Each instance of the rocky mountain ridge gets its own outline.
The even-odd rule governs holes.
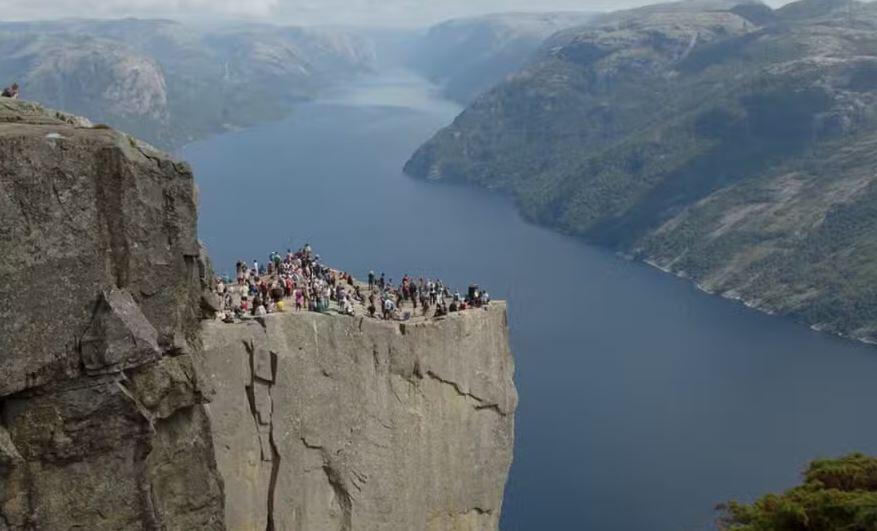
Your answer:
[[[407,172],[423,178],[458,180],[512,193],[527,218],[608,246],[694,280],[708,291],[743,300],[766,311],[788,315],[819,328],[868,341],[877,340],[877,304],[874,235],[873,145],[877,88],[877,10],[874,5],[821,0],[807,0],[775,10],[753,2],[681,2],[611,14],[581,28],[563,31],[548,39],[538,57],[503,84],[476,100],[454,123],[421,148],[406,166]]]
[[[118,20],[68,20],[49,22],[0,23],[0,79],[18,80],[24,96],[49,106],[62,108],[135,134],[160,147],[170,149],[205,136],[286,116],[297,102],[312,98],[327,88],[369,70],[374,62],[374,47],[369,40],[341,31],[249,24],[226,25],[213,29],[200,29],[169,20],[122,19]]]

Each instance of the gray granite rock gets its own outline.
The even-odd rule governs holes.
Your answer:
[[[197,325],[201,290],[197,280],[199,248],[196,230],[196,205],[192,174],[187,166],[110,129],[81,127],[81,123],[25,102],[6,100],[0,102],[0,302],[0,375],[0,397],[81,373],[79,346],[100,305],[103,291],[126,290],[158,335],[158,343],[166,343],[177,331],[192,336]],[[101,360],[89,360],[88,371],[101,370]],[[108,360],[109,370],[116,362]]]
[[[158,333],[143,314],[138,305],[127,291],[114,289],[102,294],[98,301],[93,319],[88,329],[79,342],[79,350],[82,366],[89,373],[115,372],[127,368],[136,367],[158,361],[163,354],[158,344]]]
[[[224,529],[222,483],[217,471],[201,390],[188,353],[198,346],[197,331],[204,280],[196,235],[196,206],[192,174],[186,166],[121,133],[23,101],[0,99],[0,406],[0,529]]]
[[[216,391],[208,408],[220,471],[226,483],[226,522],[231,529],[261,529],[270,522],[277,529],[386,529],[485,530],[498,528],[504,488],[512,456],[517,395],[513,382],[514,363],[509,349],[505,305],[497,302],[489,311],[469,311],[432,322],[401,326],[370,319],[288,312],[241,324],[204,323],[204,353],[197,355],[203,374],[211,379]],[[271,361],[270,379],[263,372]]]

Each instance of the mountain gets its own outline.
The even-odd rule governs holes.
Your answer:
[[[371,69],[375,55],[370,41],[344,32],[251,24],[228,26],[205,30],[166,20],[125,19],[121,20],[79,20],[0,24],[0,79],[19,82],[24,97],[66,109],[129,131],[160,147],[171,148],[226,129],[245,126],[285,116],[298,101],[311,98],[329,86]]]
[[[708,1],[681,2],[610,14],[585,27],[560,32],[549,39],[534,59],[500,86],[477,99],[452,124],[419,149],[406,166],[407,173],[424,178],[467,182],[513,194],[527,218],[629,254],[696,281],[704,290],[743,300],[766,311],[792,316],[815,327],[869,341],[877,340],[877,173],[877,9],[876,5],[824,0],[806,0],[775,11],[761,4]]]
[[[409,62],[428,77],[444,86],[446,94],[453,99],[467,103],[494,86],[521,67],[532,54],[538,50],[546,38],[563,29],[581,25],[590,20],[594,15],[584,12],[562,13],[509,13],[451,20],[432,27],[420,41],[413,45],[414,52]]]
[[[505,303],[434,318],[412,318],[404,322],[341,314],[335,304],[326,312],[290,311],[227,322],[219,319],[220,298],[207,254],[198,241],[198,200],[192,168],[124,133],[25,101],[0,98],[0,357],[0,528],[4,531],[80,529],[89,530],[188,530],[461,529],[483,531],[498,529],[505,485],[513,455],[516,393]]]

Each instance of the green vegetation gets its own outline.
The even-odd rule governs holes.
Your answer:
[[[872,531],[877,528],[877,460],[857,453],[835,460],[822,460],[812,463],[806,472],[804,484],[779,495],[771,494],[750,505],[733,502],[724,507],[723,529],[733,531]]]
[[[405,170],[417,177],[463,181],[513,194],[526,217],[683,273],[711,291],[745,299],[766,310],[796,317],[819,328],[877,341],[877,257],[875,200],[877,129],[877,4],[841,4],[832,0],[809,0],[775,11],[761,5],[730,2],[693,2],[645,8],[604,17],[596,24],[552,36],[537,60],[477,101],[414,155]]]

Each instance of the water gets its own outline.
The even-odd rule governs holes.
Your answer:
[[[237,259],[264,259],[269,252],[311,242],[326,261],[363,276],[370,268],[398,279],[405,272],[439,277],[461,288],[476,279],[496,297],[508,299],[520,397],[515,458],[504,504],[503,529],[680,530],[708,528],[715,519],[714,505],[729,499],[750,500],[764,492],[791,486],[808,460],[858,450],[877,454],[877,425],[870,418],[877,405],[877,349],[821,335],[784,320],[755,313],[735,303],[704,295],[683,281],[522,221],[509,201],[475,189],[411,181],[399,171],[409,155],[436,130],[451,121],[460,108],[440,98],[427,82],[406,73],[394,73],[363,82],[320,103],[302,106],[290,120],[191,144],[181,155],[194,164],[201,194],[201,232],[219,269],[229,270]]]

